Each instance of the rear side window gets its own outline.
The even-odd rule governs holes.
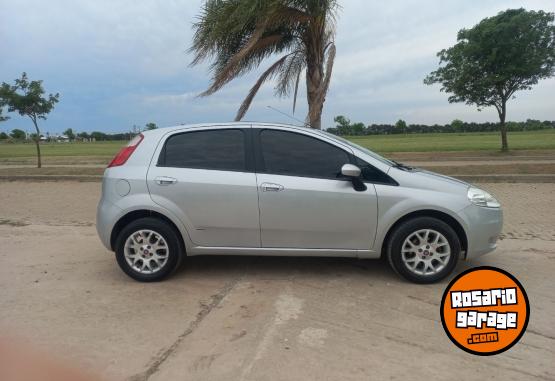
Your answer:
[[[334,179],[339,177],[342,165],[350,162],[348,154],[339,148],[318,139],[295,133],[276,130],[262,130],[260,133],[260,147],[264,168],[267,173],[306,177],[329,178]]]
[[[179,133],[168,138],[162,151],[158,162],[158,166],[168,167],[191,168],[219,170],[240,171],[246,171],[245,142],[244,131],[237,129],[228,129],[224,130],[213,130]]]

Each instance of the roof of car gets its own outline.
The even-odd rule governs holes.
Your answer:
[[[163,128],[174,129],[196,128],[199,127],[217,127],[238,126],[251,125],[255,124],[259,126],[271,126],[282,127],[305,128],[310,128],[303,126],[289,124],[279,123],[262,122],[250,121],[240,121],[238,122],[229,122],[209,123],[187,124],[178,125],[174,126],[166,127]]]
[[[183,130],[206,127],[212,127],[216,128],[221,127],[221,128],[237,126],[237,127],[251,125],[255,125],[258,127],[272,127],[287,128],[299,130],[299,129],[311,131],[317,133],[321,131],[308,127],[288,124],[276,123],[261,122],[245,121],[239,122],[233,122],[211,123],[187,124],[164,127],[156,128],[158,129],[145,131],[144,130],[143,134],[154,135],[162,135],[174,131]]]

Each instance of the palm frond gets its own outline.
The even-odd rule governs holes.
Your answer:
[[[307,24],[313,21],[313,17],[304,11],[300,9],[288,6],[283,6],[282,4],[278,4],[271,12],[268,18],[268,24],[271,26],[278,26],[283,25],[294,26],[298,25]]]
[[[306,60],[304,52],[302,48],[300,48],[295,51],[291,53],[281,71],[280,71],[275,89],[275,93],[277,96],[284,97],[289,95],[293,89],[295,84],[295,81],[299,74],[306,66]]]
[[[295,84],[293,102],[293,108],[292,112],[294,115],[296,108],[296,104],[297,100],[298,90],[300,79],[302,72],[303,71],[299,71],[297,75],[297,76]]]
[[[336,53],[336,49],[335,44],[332,43],[329,47],[328,50],[328,55],[326,61],[326,68],[324,81],[322,83],[322,93],[324,98],[327,93],[331,79],[332,72]]]
[[[230,58],[226,64],[221,69],[217,69],[215,75],[209,88],[199,95],[202,96],[207,96],[212,94],[220,89],[236,77],[243,71],[245,71],[250,68],[249,59],[252,61],[254,57],[256,62],[261,61],[266,55],[267,49],[277,45],[283,38],[283,35],[271,35],[261,39],[257,36],[253,36],[250,42],[245,45],[239,52]]]
[[[253,100],[263,83],[267,80],[271,78],[276,75],[276,74],[284,64],[289,56],[285,55],[269,67],[259,78],[255,84],[251,89],[241,105],[239,109],[235,118],[235,121],[240,121],[244,116],[251,104]]]

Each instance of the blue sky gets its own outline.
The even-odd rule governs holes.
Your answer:
[[[207,65],[189,68],[191,57],[187,52],[192,36],[191,26],[200,10],[201,0],[140,0],[103,0],[87,1],[65,0],[0,0],[0,81],[11,82],[25,70],[32,79],[42,79],[47,91],[61,93],[61,101],[42,127],[43,132],[58,133],[70,127],[77,131],[120,132],[151,121],[163,126],[185,123],[227,121],[231,120],[255,78],[270,62],[264,63],[258,71],[236,80],[221,91],[207,98],[195,98],[209,83]],[[496,121],[495,110],[478,111],[470,106],[449,104],[438,86],[425,86],[422,82],[425,75],[437,67],[436,51],[455,44],[458,29],[473,26],[483,18],[508,8],[540,9],[555,12],[555,1],[394,0],[386,2],[359,0],[343,0],[337,27],[337,57],[330,90],[324,109],[323,126],[332,127],[334,115],[344,114],[352,120],[367,123],[393,123],[401,117],[409,123],[447,123],[457,118],[467,121]],[[508,105],[508,120],[542,119],[555,120],[555,78],[537,84],[533,91],[521,92]],[[290,113],[292,100],[273,98],[273,86],[269,83],[259,93],[245,119],[291,123],[288,118],[268,109],[268,105]],[[12,119],[0,125],[1,131],[19,128],[31,131],[30,121],[13,114]],[[306,112],[306,97],[302,94],[295,117],[304,119]]]

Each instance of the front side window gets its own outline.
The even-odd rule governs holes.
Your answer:
[[[227,129],[225,130],[212,130],[189,132],[177,134],[168,138],[159,158],[158,166],[167,167],[193,168],[219,170],[240,171],[245,171],[246,167],[245,150],[245,139],[243,131],[238,129]]]
[[[361,176],[364,181],[368,181],[372,183],[380,184],[397,185],[395,181],[385,173],[373,166],[358,157],[354,157],[355,163],[361,170]]]
[[[348,153],[339,148],[315,138],[296,133],[288,132],[277,130],[262,130],[260,133],[260,147],[264,170],[268,173],[295,176],[326,178],[334,179],[340,177],[341,168],[344,164],[349,163],[349,157]]]

